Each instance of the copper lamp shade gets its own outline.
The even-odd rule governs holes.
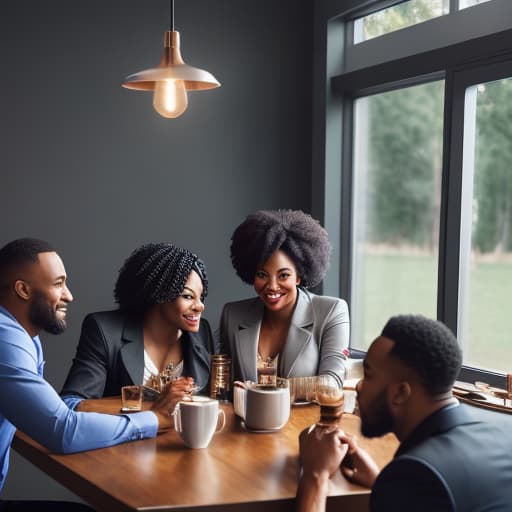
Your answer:
[[[183,61],[180,51],[180,37],[179,32],[174,30],[174,0],[170,0],[170,30],[165,32],[164,41],[164,49],[162,57],[157,67],[141,71],[128,76],[122,84],[123,87],[134,90],[153,91],[153,107],[160,115],[166,118],[176,118],[183,114],[188,106],[188,98],[187,91],[212,89],[221,86],[213,75],[206,71],[188,65]]]
[[[215,88],[221,85],[212,74],[204,70],[187,65],[182,58],[180,50],[180,36],[178,31],[170,30],[165,32],[164,41],[164,51],[161,60],[157,67],[145,70],[139,72],[128,76],[123,83],[122,86],[129,89],[136,90],[150,91],[154,90],[157,82],[172,80],[178,80],[183,81],[186,90],[205,90]]]

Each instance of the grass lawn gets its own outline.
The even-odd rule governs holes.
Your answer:
[[[363,279],[359,279],[355,289],[361,290],[352,306],[353,346],[366,350],[370,343],[381,331],[385,323],[390,316],[403,313],[420,313],[435,319],[437,308],[437,257],[422,255],[400,254],[365,254],[364,259],[365,274]],[[512,292],[512,263],[494,263],[486,262],[473,265],[470,276],[468,332],[468,340],[458,340],[462,343],[464,355],[464,364],[507,373],[512,371],[512,332],[509,322],[512,313],[508,297]]]

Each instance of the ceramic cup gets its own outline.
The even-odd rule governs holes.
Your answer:
[[[285,425],[289,418],[290,412],[290,392],[288,387],[272,389],[259,388],[255,386],[246,390],[245,401],[245,410],[244,421],[247,428],[253,430],[276,430],[280,429]]]
[[[221,431],[224,427],[225,423],[225,415],[223,410],[219,408],[219,402],[210,398],[201,396],[194,396],[193,400],[182,401],[178,403],[174,412],[174,421],[175,429],[179,434],[185,445],[191,448],[206,448],[209,444],[214,434]]]

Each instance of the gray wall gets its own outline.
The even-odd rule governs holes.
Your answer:
[[[71,0],[20,0],[3,5],[0,20],[0,50],[2,70],[0,129],[1,144],[0,245],[20,236],[34,236],[52,241],[63,258],[75,300],[69,311],[68,331],[59,337],[43,335],[46,360],[45,377],[60,390],[75,350],[82,319],[87,312],[113,307],[112,288],[120,265],[134,248],[149,241],[170,241],[195,251],[206,260],[211,278],[206,314],[215,329],[223,302],[251,295],[252,290],[237,279],[229,262],[229,240],[233,229],[248,213],[261,208],[311,208],[312,0],[176,0],[175,26],[181,32],[183,57],[187,63],[211,71],[223,85],[220,89],[189,94],[189,110],[175,121],[162,118],[153,111],[150,94],[120,88],[124,76],[156,65],[161,57],[163,32],[168,28],[168,0],[89,0],[85,3]],[[15,454],[2,498],[63,498],[71,496]]]

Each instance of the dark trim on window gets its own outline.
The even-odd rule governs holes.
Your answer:
[[[352,252],[352,215],[353,193],[352,161],[353,155],[353,133],[352,129],[353,123],[353,102],[351,98],[344,98],[343,111],[342,141],[341,142],[344,149],[342,153],[342,169],[341,217],[344,221],[340,223],[341,230],[340,235],[341,244],[340,255],[340,262],[341,266],[340,277],[340,286],[341,296],[346,298],[349,306],[349,312],[351,308]]]
[[[361,8],[355,10],[349,13],[346,17],[346,21],[352,21],[392,7],[396,5],[410,1],[411,0],[374,0],[374,2],[361,9]]]
[[[426,75],[448,69],[478,64],[482,60],[496,57],[510,52],[512,44],[512,28],[492,35],[484,36],[447,47],[433,50],[409,56],[386,63],[381,64],[339,75],[331,79],[332,92],[338,94],[345,94],[374,87],[385,84],[394,83],[420,75]]]
[[[458,312],[460,229],[461,225],[462,171],[465,95],[465,88],[469,85],[512,76],[512,39],[512,28],[504,31],[384,63],[336,76],[331,79],[331,93],[343,100],[342,160],[341,226],[340,293],[350,301],[352,265],[352,192],[353,100],[358,97],[396,89],[443,78],[445,79],[445,93],[442,173],[438,278],[437,317],[457,333]],[[479,380],[498,387],[505,387],[506,377],[502,374],[472,367],[463,367],[459,379],[471,382]],[[351,357],[364,357],[365,351],[351,349]]]
[[[506,379],[503,375],[494,372],[484,371],[480,369],[469,367],[463,367],[457,379],[466,382],[471,382],[480,381],[485,382],[495,387],[506,388]],[[366,352],[360,350],[352,349],[350,351],[350,357],[354,359],[364,359]]]
[[[485,382],[491,385],[491,386],[506,389],[506,377],[501,374],[480,369],[469,367],[464,366],[460,372],[459,379],[465,382],[469,382],[473,383],[477,381]]]

